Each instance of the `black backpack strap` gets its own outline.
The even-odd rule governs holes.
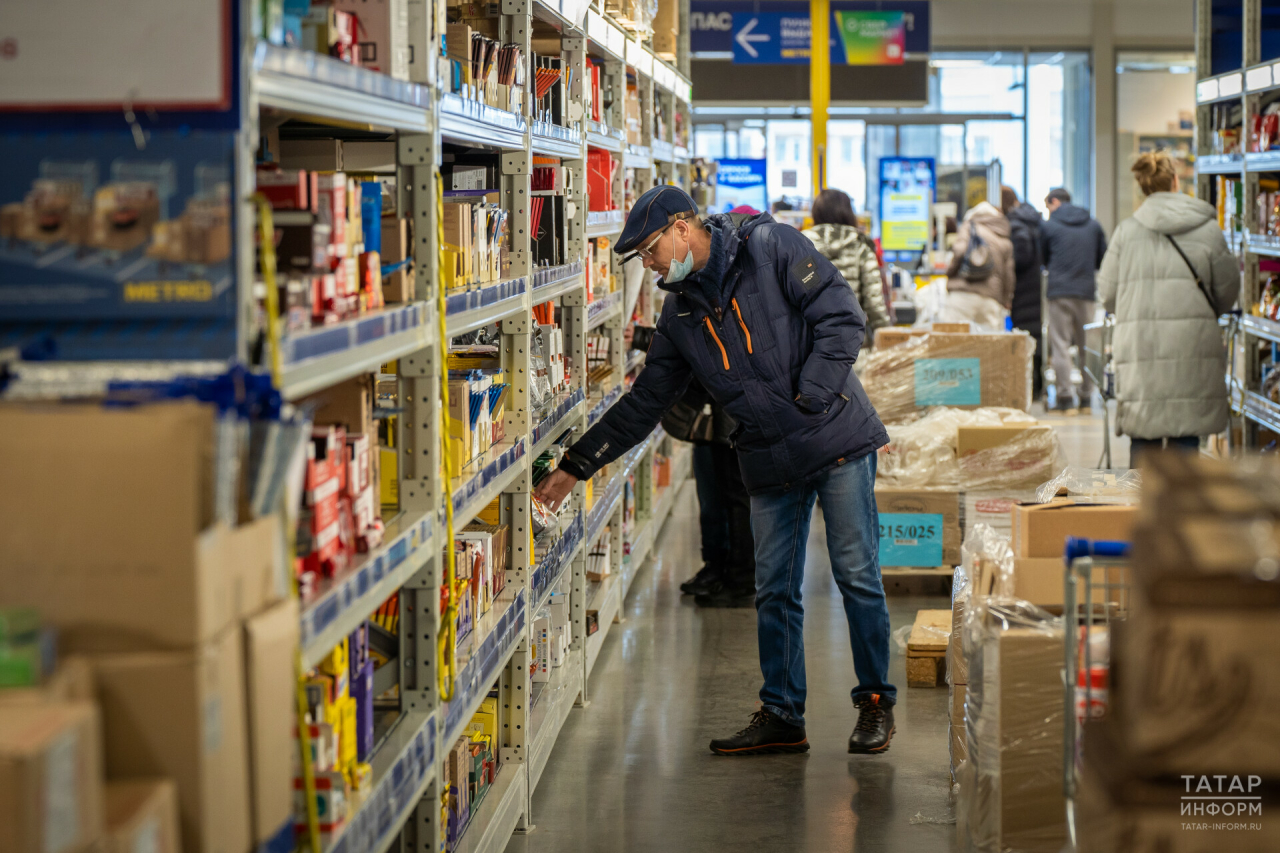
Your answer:
[[[1216,317],[1218,313],[1213,299],[1206,286],[1188,257],[1171,235],[1165,234],[1168,239],[1184,262],[1191,273],[1194,280],[1198,288],[1202,292],[1212,312]]]

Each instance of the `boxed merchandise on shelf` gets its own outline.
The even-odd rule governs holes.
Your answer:
[[[514,44],[499,44],[499,18],[485,16],[489,8],[476,4],[450,4],[458,7],[461,19],[447,24],[444,40],[448,73],[443,76],[444,88],[470,100],[511,112],[521,112],[526,82],[524,50]]]
[[[608,534],[609,528],[605,528],[605,533],[589,550],[587,558],[587,568],[586,575],[589,581],[601,582],[612,573],[611,551],[612,545],[610,536]]]
[[[0,702],[0,793],[0,846],[13,853],[77,853],[100,841],[104,826],[104,794],[99,712],[92,703]]]
[[[410,0],[331,0],[335,9],[350,13],[356,20],[356,45],[360,65],[401,80],[409,80],[410,49],[408,37]]]

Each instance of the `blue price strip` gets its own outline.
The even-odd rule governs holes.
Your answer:
[[[934,567],[942,565],[943,551],[943,514],[905,513],[880,513],[879,518],[879,534],[880,540],[879,561],[882,566],[903,567]]]

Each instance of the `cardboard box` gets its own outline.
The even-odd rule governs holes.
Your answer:
[[[1160,772],[1171,774],[1196,773],[1257,774],[1269,779],[1280,779],[1280,729],[1275,722],[1280,702],[1280,611],[1272,607],[1158,606],[1147,600],[1139,585],[1132,592],[1130,618],[1112,628],[1111,712],[1131,753]]]
[[[248,736],[250,752],[251,820],[254,845],[262,845],[276,835],[292,817],[292,782],[296,748],[296,721],[294,683],[294,657],[300,641],[300,623],[298,602],[288,599],[248,620],[244,625]]]
[[[188,647],[213,637],[230,625],[283,596],[287,578],[277,520],[273,517],[232,530],[214,523],[212,469],[214,411],[211,406],[182,402],[116,409],[76,405],[42,406],[0,406],[0,471],[23,488],[0,490],[0,599],[0,607],[32,606],[57,630],[63,650],[92,652]]]
[[[411,220],[394,216],[384,216],[381,221],[382,261],[385,266],[393,266],[407,259],[411,250],[410,235]],[[390,304],[414,301],[414,280],[410,264],[383,278],[382,288],[385,302]]]
[[[349,435],[376,435],[376,427],[373,419],[374,381],[371,374],[362,374],[303,399],[298,405],[314,407],[313,423],[318,426],[343,426]]]
[[[1076,798],[1077,849],[1091,853],[1200,853],[1214,849],[1236,853],[1270,853],[1280,848],[1280,789],[1273,780],[1226,775],[1204,778],[1194,775],[1150,776],[1149,769],[1130,752],[1123,737],[1116,733],[1105,719],[1085,725],[1083,736],[1083,758]],[[1204,800],[1196,796],[1214,796],[1222,799]]]
[[[0,851],[7,853],[73,853],[96,841],[102,835],[103,823],[102,763],[98,712],[91,703],[38,703],[0,704]]]
[[[1015,850],[1037,853],[1058,853],[1066,837],[1063,785],[1063,703],[1061,677],[1063,638],[1060,630],[1025,628],[1002,628],[995,619],[989,621],[982,639],[983,672],[980,686],[971,682],[967,688],[967,751],[977,770],[968,825],[976,849]]]
[[[957,457],[963,457],[982,451],[1000,447],[1016,441],[1024,442],[1030,437],[1024,434],[1029,432],[1035,435],[1053,434],[1053,427],[1048,424],[1036,424],[1032,425],[960,426],[957,430]]]
[[[1013,509],[1012,546],[1015,556],[1040,558],[1051,557],[1062,558],[1067,537],[1082,537],[1096,540],[1129,541],[1137,514],[1137,506],[1112,504],[1091,504],[1084,500],[1065,498],[1042,504],[1019,505]]]
[[[169,777],[177,784],[182,842],[184,853],[243,853],[251,848],[248,746],[246,728],[242,628],[235,624],[212,641],[187,651],[147,652],[95,656],[92,660],[103,722],[106,773],[109,779]]]
[[[874,336],[875,349],[891,347],[930,333],[928,328],[909,327],[886,326],[876,329]]]
[[[877,347],[867,355],[861,378],[866,394],[885,423],[897,423],[913,419],[920,411],[931,406],[947,406],[966,409],[985,407],[1008,407],[1026,411],[1030,403],[1030,370],[1033,341],[1026,333],[1000,334],[956,334],[935,333],[916,337],[902,345]]]
[[[980,523],[988,524],[994,531],[1012,539],[1012,516],[1014,507],[1023,500],[1034,496],[1029,494],[1014,496],[1003,490],[993,490],[971,491],[966,490],[963,494],[964,508],[964,541],[968,541],[976,525]]]
[[[171,779],[138,779],[109,782],[105,788],[106,822],[105,853],[181,853],[176,786]]]
[[[953,491],[892,489],[877,486],[875,492],[880,521],[880,563],[882,567],[925,567],[954,566],[960,563],[961,531],[959,516],[959,494]]]
[[[77,703],[94,701],[92,670],[88,660],[82,656],[70,655],[60,659],[54,672],[44,683],[36,687],[0,689],[0,705],[14,703]]]
[[[281,139],[279,149],[279,163],[282,169],[291,170],[326,171],[340,171],[344,169],[343,142],[339,139]]]

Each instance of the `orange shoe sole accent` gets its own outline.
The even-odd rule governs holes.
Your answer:
[[[850,749],[848,754],[877,754],[888,750],[893,736],[896,731],[896,725],[890,732],[887,741],[881,746],[873,749],[863,750],[858,750]]]
[[[748,753],[757,753],[764,754],[772,752],[785,752],[806,751],[797,749],[799,747],[808,747],[807,739],[789,744],[778,743],[772,744],[764,744],[756,746],[733,749],[723,749],[712,747],[711,751],[716,754],[727,755],[734,755]]]

